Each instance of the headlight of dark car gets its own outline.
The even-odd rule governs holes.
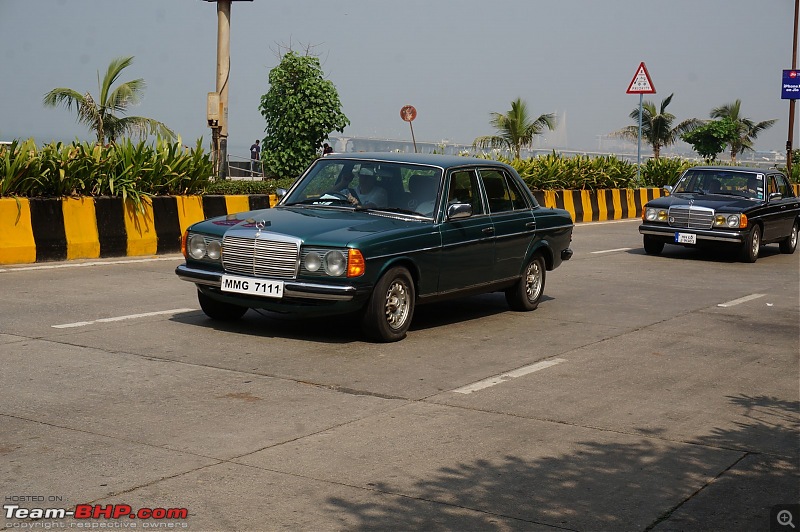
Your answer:
[[[715,216],[713,226],[716,227],[739,228],[746,228],[748,223],[747,216],[743,214],[717,214]]]
[[[360,251],[355,249],[338,249],[304,248],[301,254],[301,272],[306,274],[315,275],[337,277],[356,277],[364,274],[364,260]]]
[[[185,257],[197,260],[208,260],[216,262],[220,261],[222,246],[221,238],[198,234],[188,233],[185,248]]]
[[[668,219],[668,213],[667,209],[650,207],[646,207],[644,215],[644,219],[647,221],[651,221],[666,222]]]

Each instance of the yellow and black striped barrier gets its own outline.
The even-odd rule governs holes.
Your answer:
[[[110,197],[54,198],[0,198],[0,264],[15,264],[87,258],[151,255],[179,252],[181,235],[190,224],[211,217],[273,206],[278,199],[273,195],[207,195],[203,196],[164,196],[143,198],[143,209],[138,209],[132,202]],[[619,220],[640,217],[644,204],[665,194],[661,188],[640,188],[635,189],[579,190],[557,190],[533,191],[540,205],[566,209],[576,222]],[[800,185],[794,184],[795,194],[800,196]]]
[[[215,216],[270,207],[277,201],[275,195],[208,196],[174,196],[144,197],[140,208],[119,198],[104,197],[60,198],[0,198],[0,264],[9,264],[105,257],[151,255],[179,252],[181,235],[190,224]]]

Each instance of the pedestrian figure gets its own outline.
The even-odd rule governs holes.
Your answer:
[[[333,153],[333,149],[328,143],[324,143],[323,146],[323,156]]]
[[[256,139],[254,144],[250,146],[251,166],[250,170],[253,174],[260,171],[260,150],[261,152],[260,144],[260,140]]]

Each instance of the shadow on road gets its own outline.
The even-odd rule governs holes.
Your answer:
[[[633,444],[610,444],[593,441],[577,442],[570,453],[531,460],[509,456],[463,462],[439,469],[429,478],[420,478],[410,487],[400,488],[381,478],[368,487],[388,495],[383,503],[358,503],[334,497],[328,499],[331,511],[355,517],[355,530],[490,530],[560,528],[575,530],[767,530],[771,505],[800,501],[797,440],[800,403],[771,397],[742,396],[730,397],[731,403],[741,408],[747,422],[738,423],[733,429],[716,429],[690,443],[645,437]],[[753,450],[753,442],[778,441],[787,454],[763,454]],[[422,458],[427,449],[419,449]]]

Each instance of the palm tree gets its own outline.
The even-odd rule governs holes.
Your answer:
[[[728,118],[736,125],[737,131],[736,139],[730,142],[731,150],[731,158],[732,162],[736,162],[736,155],[746,150],[753,150],[753,140],[755,140],[759,132],[769,128],[777,122],[777,119],[768,120],[757,123],[748,118],[740,116],[741,110],[741,100],[737,99],[736,101],[730,104],[726,104],[713,109],[709,115],[713,118]]]
[[[491,124],[497,131],[497,135],[484,136],[476,138],[473,143],[473,147],[488,148],[507,148],[514,151],[516,160],[520,158],[521,147],[530,147],[535,136],[541,134],[545,127],[552,131],[556,126],[556,118],[554,114],[542,114],[536,120],[531,121],[527,108],[527,104],[518,97],[511,105],[511,110],[504,114],[495,112],[491,113],[492,117]]]
[[[655,160],[659,158],[661,148],[675,143],[683,133],[690,131],[702,123],[694,118],[685,120],[674,127],[672,125],[676,116],[666,111],[673,97],[674,93],[663,100],[658,111],[652,101],[643,101],[642,106],[642,139],[652,147]],[[637,106],[629,115],[637,124],[628,126],[614,133],[616,135],[626,139],[636,141],[639,134],[639,109]]]
[[[99,101],[88,92],[84,95],[70,88],[56,88],[44,95],[43,104],[48,107],[55,107],[62,103],[69,111],[75,105],[78,115],[78,121],[86,125],[97,134],[97,141],[104,144],[107,140],[113,142],[120,136],[139,133],[145,135],[156,134],[171,140],[175,138],[174,132],[161,122],[149,118],[133,116],[127,117],[118,117],[115,113],[124,113],[129,107],[139,103],[146,85],[142,78],[119,84],[113,91],[112,86],[118,79],[123,69],[131,65],[134,57],[115,58],[109,65],[106,73],[101,82],[98,71]]]

